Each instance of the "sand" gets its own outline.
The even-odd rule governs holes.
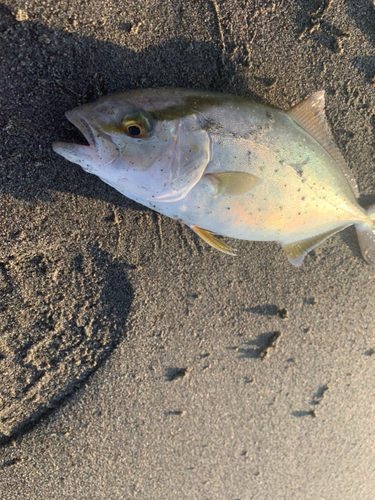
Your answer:
[[[226,256],[209,247],[190,230],[131,201],[81,169],[53,153],[52,140],[81,141],[80,133],[63,117],[66,110],[111,92],[150,86],[182,86],[231,92],[286,109],[317,90],[325,89],[327,116],[336,140],[358,181],[362,205],[375,202],[374,136],[375,118],[375,6],[371,1],[163,1],[128,2],[95,0],[89,2],[4,0],[0,6],[0,157],[1,173],[0,306],[0,499],[61,499],[220,500],[319,499],[372,500],[375,486],[374,460],[375,390],[375,272],[361,257],[353,227],[331,238],[310,254],[300,269],[291,266],[277,243],[229,242],[238,249],[238,257]]]

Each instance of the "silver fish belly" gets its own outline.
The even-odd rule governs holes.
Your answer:
[[[280,242],[292,264],[300,265],[307,253],[331,235],[353,224],[356,228],[363,256],[368,263],[375,263],[375,204],[365,209],[357,203],[358,190],[355,181],[330,132],[324,113],[324,92],[317,92],[286,112],[232,95],[183,89],[162,88],[131,91],[104,97],[93,103],[81,106],[67,113],[67,118],[78,127],[88,141],[88,146],[56,142],[52,145],[56,152],[94,174],[128,197],[165,215],[184,222],[208,243],[223,252],[234,254],[234,250],[215,235],[247,240]]]

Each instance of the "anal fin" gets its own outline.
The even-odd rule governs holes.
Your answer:
[[[287,244],[283,244],[283,248],[285,253],[289,260],[293,265],[300,266],[308,252],[312,250],[329,237],[347,227],[347,225],[340,227],[316,236],[303,240],[292,243]]]
[[[199,236],[207,243],[216,249],[224,253],[231,255],[236,255],[235,250],[229,246],[221,240],[215,237],[211,231],[203,229],[195,225],[192,224],[188,226]]]

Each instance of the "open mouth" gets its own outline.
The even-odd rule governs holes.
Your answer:
[[[95,134],[90,126],[84,118],[72,110],[65,113],[65,115],[70,122],[78,129],[86,140],[86,144],[79,144],[63,142],[53,142],[52,147],[54,151],[71,161],[76,161],[66,156],[69,155],[73,155],[86,157],[91,157],[90,153],[91,149],[97,152],[98,150],[98,142],[95,138]]]
[[[88,143],[84,144],[68,143],[57,141],[52,144],[52,147],[55,152],[70,161],[76,163],[85,168],[94,160],[95,153],[98,153],[98,143],[95,139],[93,131],[86,120],[73,111],[68,111],[66,114],[67,119],[78,128]]]
[[[86,170],[92,171],[93,167],[98,167],[110,164],[117,159],[119,155],[119,151],[109,136],[101,131],[100,129],[96,130],[95,125],[91,125],[78,111],[72,110],[65,113],[66,117],[72,124],[78,128],[88,143],[82,144],[59,142],[55,142],[51,145],[54,151],[68,160],[79,165]]]
[[[93,130],[85,119],[81,116],[77,114],[73,111],[69,111],[65,113],[66,118],[76,127],[77,127],[82,134],[86,140],[88,145],[97,149],[98,144],[97,143]]]

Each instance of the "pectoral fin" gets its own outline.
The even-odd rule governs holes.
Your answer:
[[[343,226],[327,232],[313,237],[311,238],[288,244],[283,244],[283,248],[289,260],[293,265],[300,266],[302,263],[305,256],[312,250],[329,237],[348,226]]]
[[[197,226],[192,224],[192,225],[188,226],[199,236],[207,243],[216,249],[224,253],[231,255],[236,255],[234,249],[229,246],[224,242],[214,236],[214,233],[208,230],[203,229]]]
[[[261,178],[245,172],[219,172],[217,173],[209,173],[204,175],[204,178],[211,184],[213,196],[231,196],[244,194],[250,191],[261,183]]]

